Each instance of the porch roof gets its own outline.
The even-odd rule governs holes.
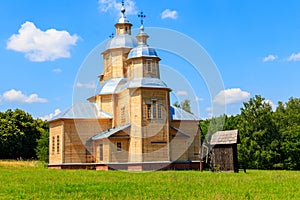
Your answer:
[[[130,124],[126,124],[124,125],[119,126],[112,128],[108,129],[92,137],[93,142],[95,140],[97,140],[111,137],[112,136],[120,131],[125,130],[125,129],[130,127],[132,125]],[[123,136],[125,137],[120,136],[120,137],[117,138],[129,138],[129,136]]]

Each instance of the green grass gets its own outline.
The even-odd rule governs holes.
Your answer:
[[[247,170],[247,174],[242,172],[238,173],[213,173],[208,171],[201,173],[197,171],[165,171],[133,173],[118,171],[69,170],[56,170],[44,168],[42,164],[37,162],[0,162],[0,199],[135,199],[240,199],[300,199],[300,171],[269,171]]]

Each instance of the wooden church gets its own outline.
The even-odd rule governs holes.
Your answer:
[[[185,169],[194,169],[199,167],[199,120],[193,115],[179,108],[170,105],[170,94],[171,90],[160,78],[160,59],[155,50],[149,46],[147,42],[148,36],[144,30],[143,21],[138,35],[132,37],[131,32],[132,25],[125,15],[124,4],[121,10],[121,16],[115,25],[116,33],[107,43],[105,49],[102,53],[103,59],[103,72],[99,76],[100,86],[95,96],[88,98],[87,102],[76,104],[55,118],[50,121],[49,168],[65,169],[88,168],[102,170],[116,169],[129,170]]]

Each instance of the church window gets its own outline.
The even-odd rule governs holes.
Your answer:
[[[151,119],[151,104],[147,104],[146,107],[146,113],[147,119]]]
[[[162,117],[162,104],[158,104],[158,118],[161,119]]]
[[[99,154],[99,160],[102,161],[103,161],[103,144],[99,144],[99,152],[100,156]]]
[[[151,62],[149,60],[147,63],[147,68],[148,72],[151,72]]]
[[[156,75],[157,75],[157,64],[158,63],[154,62],[152,64],[152,73]]]
[[[146,103],[145,110],[146,108],[145,112],[145,115],[147,119],[161,119],[162,117],[162,104],[158,102],[157,98],[152,98],[151,100],[151,104],[150,102]]]
[[[122,143],[121,142],[117,142],[117,151],[120,152],[122,151]]]
[[[155,101],[153,101],[152,105],[153,103],[153,118],[156,118],[157,110],[156,111],[157,107],[157,102]]]
[[[126,120],[125,115],[125,107],[124,105],[121,109],[121,123],[125,123]]]
[[[61,152],[60,151],[60,139],[58,135],[57,137],[57,153]]]
[[[52,140],[52,154],[56,153],[55,152],[55,137],[53,135]]]

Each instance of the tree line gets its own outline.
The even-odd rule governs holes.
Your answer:
[[[279,169],[300,170],[300,98],[290,98],[287,103],[279,102],[275,111],[273,111],[271,106],[263,97],[256,95],[255,97],[244,103],[241,109],[241,113],[235,116],[227,116],[225,115],[202,121],[200,125],[203,131],[203,141],[218,130],[227,130],[238,129],[241,143],[238,146],[238,156],[240,167],[256,169]]]

